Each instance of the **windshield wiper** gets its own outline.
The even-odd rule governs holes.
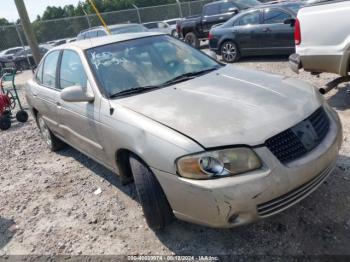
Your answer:
[[[199,71],[186,73],[178,76],[172,79],[167,81],[164,83],[160,85],[154,85],[138,87],[133,88],[124,90],[116,93],[109,96],[109,98],[113,98],[125,95],[132,94],[140,93],[151,90],[160,88],[165,87],[169,85],[184,81],[189,80],[195,77],[218,69],[220,67],[214,67],[212,68],[211,68]]]
[[[213,71],[217,70],[220,67],[215,67],[211,68],[199,71],[194,72],[190,72],[183,74],[180,75],[174,78],[169,80],[162,84],[162,86],[165,86],[177,83],[188,80],[192,79],[196,77],[210,72]]]
[[[141,87],[137,87],[129,89],[124,90],[116,93],[109,96],[109,98],[114,98],[120,96],[131,94],[141,93],[147,91],[154,89],[160,88],[160,86],[143,86]]]

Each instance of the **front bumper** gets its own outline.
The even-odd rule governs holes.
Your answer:
[[[219,227],[226,228],[246,224],[278,213],[295,204],[313,192],[329,175],[335,165],[342,140],[342,131],[339,119],[332,111],[326,110],[331,123],[329,132],[321,144],[303,157],[284,166],[265,146],[254,149],[264,163],[263,168],[243,175],[212,180],[195,180],[187,179],[160,171],[156,169],[152,169],[164,191],[176,217],[183,220],[212,227]]]
[[[289,66],[292,71],[298,74],[300,69],[302,68],[301,60],[299,55],[294,53],[295,54],[290,55],[289,58]]]

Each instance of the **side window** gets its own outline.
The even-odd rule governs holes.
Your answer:
[[[59,56],[60,51],[54,51],[48,55],[45,59],[43,67],[43,74],[42,81],[43,85],[54,88],[56,85],[55,86],[56,78],[56,72],[57,64]]]
[[[43,61],[42,64],[41,62],[37,70],[35,77],[36,81],[40,84],[42,84],[43,68],[43,63],[44,65]]]
[[[260,23],[260,15],[259,11],[257,11],[245,15],[240,18],[236,23],[237,26],[237,24],[241,26],[248,25],[255,25]]]
[[[237,7],[234,3],[230,2],[224,2],[222,3],[221,4],[220,9],[220,13],[227,13],[232,11],[232,8],[237,8],[238,10],[238,5]]]
[[[282,23],[287,19],[291,18],[291,15],[283,11],[276,9],[270,9],[270,8],[264,10],[264,19],[263,23],[265,24],[269,24]]]
[[[220,10],[219,9],[219,5],[217,4],[211,4],[209,5],[204,7],[204,15],[206,16],[210,16],[219,14]]]
[[[106,32],[102,30],[98,30],[97,32],[97,36],[104,36],[108,34]]]
[[[60,75],[60,89],[63,89],[70,86],[78,85],[83,87],[87,87],[87,77],[80,58],[78,54],[74,51],[69,50],[65,50],[63,53],[61,62]]]

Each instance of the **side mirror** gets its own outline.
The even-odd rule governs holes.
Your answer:
[[[217,60],[217,55],[214,51],[210,51],[206,53],[208,54],[207,55],[216,60]]]
[[[94,100],[94,95],[89,94],[83,89],[87,89],[80,86],[72,86],[64,89],[61,93],[61,99],[67,102],[93,102]]]
[[[292,26],[290,27],[294,27],[295,23],[296,20],[294,18],[291,18],[284,20],[284,24],[288,24]]]
[[[235,14],[237,14],[239,12],[238,8],[234,7],[232,7],[228,9],[228,12]]]

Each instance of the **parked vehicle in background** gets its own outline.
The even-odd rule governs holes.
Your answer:
[[[74,42],[78,39],[75,37],[73,38],[68,39],[68,41],[66,42],[70,43]]]
[[[209,34],[209,47],[219,55],[222,55],[222,59],[226,62],[230,63],[238,61],[240,57],[255,55],[287,55],[291,54],[295,51],[294,36],[294,25],[290,22],[295,19],[298,11],[302,6],[302,2],[283,2],[281,3],[261,5],[242,12],[232,18],[225,23],[216,27],[212,28]]]
[[[177,34],[176,28],[177,22],[181,20],[181,18],[176,18],[172,19],[164,20],[165,24],[166,22],[172,30],[171,33],[172,36],[177,36],[175,37],[179,36]]]
[[[176,32],[176,28],[175,31],[171,28],[168,24],[163,21],[157,21],[153,22],[143,23],[142,25],[148,29],[150,31],[155,32],[159,32],[164,33],[169,35],[173,35],[174,32]]]
[[[341,124],[337,115],[313,86],[297,79],[280,76],[219,63],[202,52],[168,35],[157,33],[140,33],[136,34],[123,34],[72,43],[49,51],[38,67],[34,78],[26,84],[26,97],[43,138],[50,150],[58,150],[68,143],[119,175],[124,184],[133,181],[147,222],[152,229],[159,229],[170,223],[174,216],[184,220],[213,227],[232,227],[245,224],[274,215],[297,203],[310,194],[326,179],[335,166],[342,140]]]
[[[326,72],[335,73],[341,76],[346,76],[350,70],[350,1],[328,1],[321,3],[307,6],[299,11],[295,24],[295,37],[296,53],[290,56],[289,63],[292,70],[297,73],[302,68],[306,71],[317,73]],[[321,29],[324,33],[320,33]]]
[[[112,34],[136,33],[141,32],[146,32],[149,30],[140,24],[129,23],[127,24],[120,24],[112,25],[108,26],[108,27]],[[108,31],[102,26],[97,26],[99,27],[94,27],[80,32],[77,37],[77,40],[89,39],[92,38],[104,36],[108,35]]]
[[[17,70],[21,71],[36,67],[36,63],[34,59],[32,54],[32,50],[28,47],[26,47],[26,49],[18,52],[14,55],[12,60],[14,63]],[[44,56],[46,52],[50,49],[49,47],[39,46],[40,55],[43,56]],[[29,59],[29,64],[28,62]]]
[[[177,26],[177,32],[180,38],[182,38],[189,44],[197,48],[200,46],[200,41],[208,39],[208,34],[212,26],[220,23],[224,23],[239,12],[239,11],[247,9],[247,8],[261,4],[258,0],[228,0],[226,1],[218,1],[207,4],[203,6],[202,10],[202,14],[199,16],[191,16],[178,21]]]
[[[52,43],[52,45],[53,47],[65,44],[66,43],[70,40],[70,38],[66,38],[64,39],[59,39],[54,41],[56,42]]]
[[[18,52],[24,49],[22,48],[24,47],[15,47],[11,48],[4,50],[0,52],[0,58],[11,59],[12,59],[13,55]]]

